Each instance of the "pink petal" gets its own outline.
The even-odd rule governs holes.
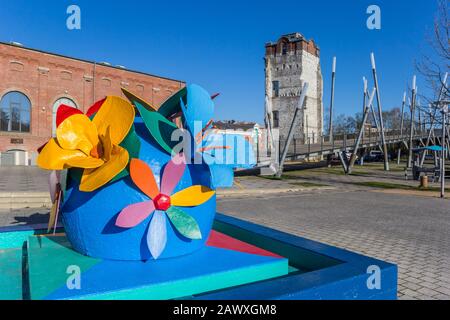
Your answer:
[[[49,186],[49,190],[52,203],[54,203],[57,190],[57,185],[60,181],[60,171],[51,171],[49,177],[48,182]]]
[[[171,195],[173,191],[179,182],[183,175],[186,166],[186,162],[184,154],[180,153],[172,158],[168,163],[165,168],[163,173],[161,185],[161,193],[167,195]]]
[[[148,201],[142,202],[130,205],[123,209],[117,218],[115,225],[124,228],[129,228],[133,227],[137,225],[147,218],[155,209],[153,201]]]

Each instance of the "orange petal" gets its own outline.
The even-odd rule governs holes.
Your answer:
[[[128,102],[120,97],[108,96],[102,106],[97,113],[92,121],[96,125],[99,135],[105,135],[108,127],[111,129],[111,139],[112,143],[117,145],[121,143],[128,133],[134,121],[135,113],[133,106]]]
[[[118,174],[127,166],[129,160],[129,156],[127,150],[123,148],[118,146],[114,146],[114,150],[117,152],[113,152],[110,160],[104,163],[101,167],[94,169],[85,169],[83,173],[80,185],[80,191],[85,192],[90,192],[95,190],[105,185]]]
[[[43,169],[50,170],[61,170],[73,167],[86,168],[95,168],[100,166],[104,163],[102,160],[89,157],[79,150],[66,150],[60,147],[54,138],[47,143],[38,156],[37,161],[39,167]]]
[[[131,160],[130,167],[130,174],[133,181],[137,187],[149,197],[153,200],[159,193],[159,189],[154,177],[154,175],[150,167],[143,161],[135,158]]]
[[[69,117],[64,120],[57,129],[56,132],[57,141],[62,148],[69,150],[81,150],[87,155],[89,155],[91,150],[97,145],[99,141],[96,127],[86,115],[82,114],[77,114]]]
[[[207,187],[199,185],[195,185],[188,188],[178,192],[171,196],[171,204],[175,206],[180,206],[184,207],[193,206],[197,206],[202,204],[209,200],[216,192]]]

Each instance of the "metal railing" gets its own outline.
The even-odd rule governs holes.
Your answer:
[[[349,133],[345,132],[333,133],[333,139],[330,139],[330,135],[320,135],[312,134],[299,138],[294,138],[288,150],[287,158],[302,158],[307,157],[310,155],[321,155],[333,153],[339,150],[352,150],[356,141],[358,133],[354,132]],[[403,141],[407,142],[409,138],[409,131],[404,129],[402,135],[400,130],[389,130],[385,132],[385,139],[387,144],[399,143],[399,142]],[[373,147],[381,144],[381,136],[377,131],[371,130],[367,130],[364,134],[361,141],[361,147]],[[420,130],[414,131],[413,140],[427,139],[428,131]],[[279,151],[283,149],[286,143],[286,139],[280,139],[278,142]]]

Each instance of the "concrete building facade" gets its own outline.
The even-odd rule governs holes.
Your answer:
[[[84,112],[95,102],[109,95],[114,95],[124,97],[120,88],[123,87],[137,94],[146,100],[158,106],[173,93],[185,86],[185,82],[152,75],[141,72],[128,70],[121,66],[114,67],[106,63],[97,63],[27,48],[17,44],[0,43],[0,165],[27,165],[34,164],[37,155],[36,150],[50,138],[55,132],[55,118],[58,107],[63,104],[79,109]]]
[[[265,47],[265,79],[266,105],[266,110],[270,111],[272,126],[279,129],[280,141],[286,140],[295,110],[298,105],[301,92],[304,82],[308,82],[309,86],[303,108],[297,119],[297,125],[294,132],[294,140],[307,143],[309,138],[311,143],[318,142],[323,129],[323,103],[322,99],[323,85],[320,63],[320,50],[313,40],[307,40],[298,32],[281,36],[276,42],[267,43]]]

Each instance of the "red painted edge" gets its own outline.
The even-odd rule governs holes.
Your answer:
[[[94,114],[98,112],[98,111],[101,107],[105,101],[106,100],[106,96],[104,99],[98,101],[93,105],[89,108],[86,114],[89,118],[90,117]]]
[[[56,119],[56,126],[59,127],[59,126],[64,120],[73,115],[78,114],[83,114],[82,111],[79,110],[75,108],[62,104],[58,107]]]
[[[37,150],[38,153],[42,153],[41,152],[45,146],[46,146],[48,142],[45,142],[44,144],[40,146]]]
[[[208,239],[207,244],[209,246],[226,249],[232,250],[240,252],[258,255],[279,258],[284,258],[281,256],[276,254],[239,240],[219,232],[212,230]]]

